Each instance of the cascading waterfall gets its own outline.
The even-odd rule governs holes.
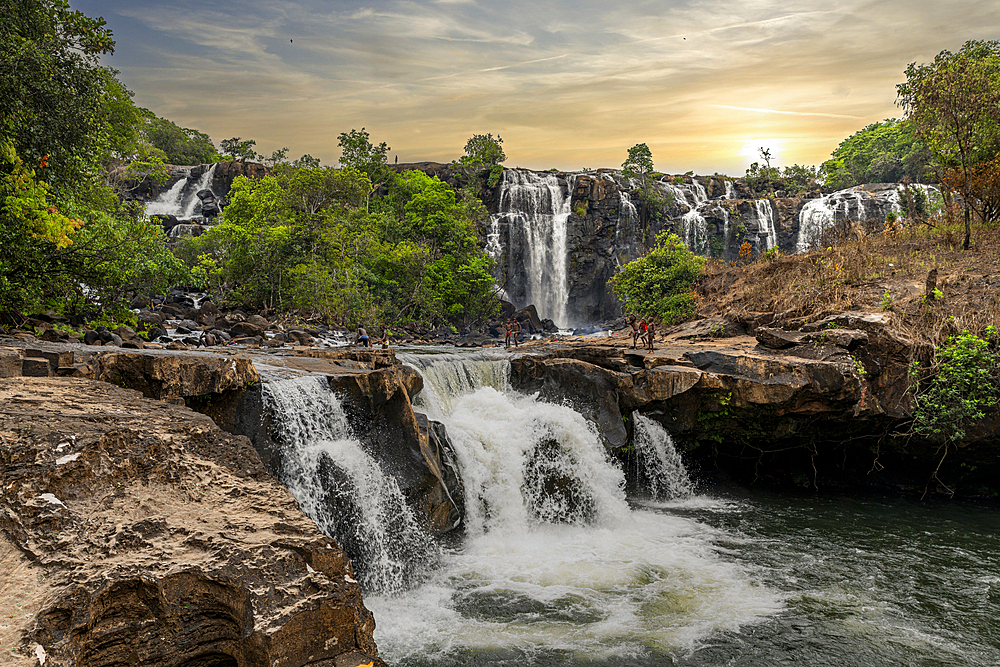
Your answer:
[[[501,180],[499,210],[492,222],[496,230],[497,242],[490,250],[494,257],[501,258],[500,225],[508,225],[511,237],[523,235],[525,250],[522,267],[509,267],[525,276],[524,302],[514,304],[520,308],[534,303],[540,317],[552,319],[559,327],[569,326],[567,311],[569,296],[567,268],[567,223],[571,210],[572,178],[565,186],[555,174],[544,174],[518,169],[505,169]]]
[[[339,399],[329,387],[325,377],[305,376],[264,384],[264,394],[275,416],[282,445],[282,481],[299,503],[305,513],[316,522],[323,533],[338,540],[354,563],[356,574],[364,590],[379,593],[394,593],[408,588],[421,574],[424,566],[435,563],[439,549],[419,526],[395,480],[385,472],[352,434]]]
[[[563,661],[623,660],[693,646],[714,632],[732,630],[781,609],[781,603],[771,592],[753,584],[739,567],[720,559],[715,552],[713,531],[693,520],[629,506],[624,495],[624,473],[608,456],[592,426],[571,408],[509,390],[509,363],[482,351],[475,355],[405,356],[422,374],[425,388],[414,398],[414,407],[445,423],[454,448],[465,490],[466,536],[462,546],[445,554],[438,570],[424,583],[400,596],[366,596],[366,603],[380,621],[375,635],[383,658],[395,664],[557,664]],[[651,461],[660,471],[683,469],[670,460],[662,432],[651,426],[644,431]],[[682,497],[686,491],[668,488],[667,478],[658,472],[658,497]]]
[[[694,486],[669,434],[660,424],[645,416],[635,412],[632,416],[634,424],[633,444],[641,475],[652,498],[658,500],[667,500],[690,497],[694,491]]]
[[[179,180],[167,191],[163,193],[155,200],[146,204],[146,215],[171,215],[180,220],[189,220],[194,218],[200,204],[197,192],[210,187],[217,167],[217,162],[203,172],[195,181],[191,179],[192,168],[186,168],[181,172],[185,175]]]
[[[764,199],[754,201],[759,232],[764,243],[764,249],[765,251],[778,245],[777,228],[774,211],[770,200]]]

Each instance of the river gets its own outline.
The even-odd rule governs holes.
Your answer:
[[[375,635],[383,660],[400,667],[479,665],[876,666],[1000,665],[1000,518],[994,508],[905,497],[776,494],[740,487],[697,488],[687,479],[668,435],[657,424],[636,414],[636,453],[650,478],[645,491],[627,498],[622,470],[608,459],[592,426],[571,408],[510,391],[506,362],[492,357],[407,357],[424,377],[424,391],[413,401],[416,408],[447,424],[464,481],[466,513],[462,538],[393,557],[394,568],[406,563],[406,577],[380,575],[374,558],[367,581],[399,583],[369,585],[364,598],[378,621]],[[342,434],[326,437],[326,449],[350,438]],[[391,531],[379,543],[394,544]]]

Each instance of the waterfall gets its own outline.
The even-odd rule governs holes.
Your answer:
[[[781,610],[781,599],[751,580],[734,560],[720,558],[716,542],[725,537],[693,519],[655,509],[631,508],[625,499],[623,471],[608,457],[593,427],[573,409],[509,390],[510,365],[498,355],[478,354],[411,355],[404,358],[421,373],[425,386],[414,399],[414,407],[446,425],[463,481],[466,531],[462,544],[444,554],[439,568],[424,583],[398,596],[366,596],[365,602],[378,618],[376,637],[382,657],[392,664],[573,664],[577,661],[633,665],[632,658],[691,650],[716,632],[729,632]],[[637,414],[640,454],[649,462],[656,498],[681,498],[691,490],[665,431]]]
[[[688,497],[693,494],[694,486],[669,434],[660,424],[647,417],[635,412],[632,416],[634,424],[633,445],[640,472],[645,481],[647,489],[654,499],[663,500]]]
[[[324,377],[305,376],[288,380],[274,381],[264,384],[264,395],[275,416],[282,448],[282,481],[299,503],[305,513],[316,522],[322,532],[338,541],[349,555],[356,569],[356,575],[365,591],[385,593],[398,592],[413,584],[425,567],[436,561],[438,549],[418,524],[394,478],[386,473],[352,434],[339,398],[333,393]]]
[[[523,237],[524,256],[518,259],[508,257],[509,268],[512,273],[525,276],[523,299],[519,298],[515,304],[519,308],[534,303],[540,317],[552,319],[559,327],[569,326],[567,311],[569,296],[569,284],[567,272],[567,223],[571,210],[572,182],[561,181],[555,174],[539,173],[517,169],[505,169],[502,176],[498,214],[492,219],[492,227],[496,229],[497,243],[491,252],[498,258],[501,253],[499,238],[500,225],[510,226],[509,239]]]
[[[189,220],[195,217],[196,212],[200,210],[200,201],[196,193],[210,187],[213,178],[218,164],[214,163],[196,179],[192,180],[191,176],[193,167],[184,167],[180,168],[183,175],[169,190],[163,193],[156,199],[146,204],[146,215],[171,215],[180,220]]]
[[[759,234],[764,243],[764,249],[765,251],[778,245],[777,228],[774,211],[770,200],[767,199],[755,200],[755,210],[758,223]]]

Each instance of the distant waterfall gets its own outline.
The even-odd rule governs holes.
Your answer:
[[[353,436],[339,399],[329,387],[325,377],[306,376],[293,379],[270,382],[264,385],[265,396],[275,416],[282,445],[283,483],[324,533],[338,540],[352,560],[359,580],[366,591],[386,593],[397,592],[411,585],[415,577],[437,559],[438,549],[418,524],[394,478],[385,472]]]
[[[552,319],[558,326],[565,327],[569,325],[567,310],[569,296],[569,284],[567,272],[567,221],[571,212],[572,181],[567,183],[556,175],[517,169],[504,169],[500,187],[499,210],[492,223],[496,233],[496,243],[488,242],[487,249],[498,260],[502,258],[503,247],[500,241],[500,226],[507,226],[511,246],[519,241],[518,256],[511,256],[513,249],[508,247],[507,269],[524,281],[520,293],[508,287],[507,291],[516,299],[515,306],[522,307],[534,303],[540,317]]]
[[[754,202],[758,225],[758,231],[760,238],[759,246],[761,251],[765,251],[778,245],[777,224],[773,207],[770,200],[766,199],[761,199]]]
[[[195,217],[200,210],[200,199],[196,196],[199,191],[210,188],[218,164],[214,163],[196,179],[191,178],[193,167],[181,168],[184,175],[167,191],[163,193],[156,199],[146,204],[146,215],[171,215],[180,220],[189,220]]]

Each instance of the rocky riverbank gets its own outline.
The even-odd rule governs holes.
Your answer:
[[[374,620],[364,605],[348,559],[334,540],[324,537],[283,487],[266,471],[247,439],[222,432],[210,419],[187,408],[148,399],[137,392],[82,378],[16,378],[0,379],[0,467],[3,473],[0,507],[0,603],[3,664],[74,666],[116,664],[173,665],[316,665],[346,667],[380,662],[373,639]]]

